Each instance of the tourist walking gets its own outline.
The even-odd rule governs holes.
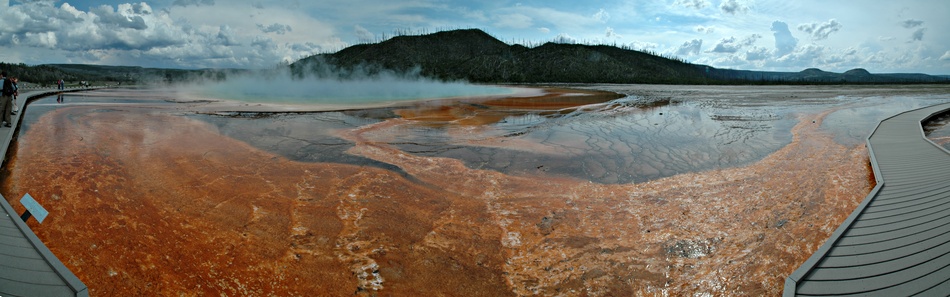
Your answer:
[[[0,71],[0,80],[2,80],[2,90],[0,90],[0,114],[2,114],[3,127],[12,127],[11,114],[12,102],[13,94],[15,93],[12,80],[7,79],[7,71]]]

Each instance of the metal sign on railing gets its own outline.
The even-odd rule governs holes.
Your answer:
[[[40,224],[48,216],[48,211],[44,208],[32,197],[27,193],[21,198],[20,203],[27,209],[20,218],[25,222],[33,215]]]

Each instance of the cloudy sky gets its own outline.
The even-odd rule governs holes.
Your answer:
[[[32,64],[75,63],[177,68],[268,68],[318,53],[335,51],[353,44],[383,40],[395,32],[423,33],[456,28],[480,28],[508,43],[538,44],[549,41],[615,44],[681,57],[691,62],[727,68],[784,71],[797,71],[812,67],[839,72],[862,66],[872,72],[915,72],[950,75],[950,0],[773,1],[757,0],[668,0],[564,1],[560,0],[486,1],[432,0],[393,1],[389,0],[149,0],[131,3],[120,0],[0,0],[0,62]]]

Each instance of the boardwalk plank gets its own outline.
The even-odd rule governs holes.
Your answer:
[[[950,221],[940,220],[933,220],[921,225],[915,226],[911,229],[907,228],[891,230],[887,232],[880,232],[856,235],[852,235],[855,229],[850,229],[841,237],[836,245],[856,245],[882,242],[892,240],[912,240],[918,236],[929,237],[936,233],[928,235],[924,234],[936,229],[946,228],[950,227]],[[879,230],[871,230],[874,231],[881,231]],[[939,233],[939,231],[932,231]]]
[[[810,277],[813,281],[840,280],[853,280],[897,273],[901,273],[905,270],[910,269],[931,261],[939,261],[941,257],[947,257],[950,262],[950,243],[944,242],[934,246],[928,246],[922,250],[908,249],[902,252],[900,249],[883,252],[837,257],[826,257],[826,261],[823,261]]]
[[[936,228],[923,232],[895,238],[888,240],[870,243],[866,243],[853,245],[836,245],[829,251],[826,257],[831,257],[852,255],[881,252],[885,252],[904,247],[914,245],[920,245],[933,246],[950,240],[950,228]],[[907,237],[918,235],[918,241]],[[942,226],[948,226],[949,224]]]
[[[922,288],[930,287],[940,282],[944,281],[950,271],[946,269],[950,262],[950,254],[944,254],[924,263],[910,267],[904,267],[890,268],[882,266],[879,275],[854,279],[838,280],[833,281],[827,280],[812,280],[801,283],[798,287],[800,293],[804,295],[836,295],[859,294],[882,294],[886,296],[901,296],[906,295],[908,291],[918,291]],[[816,274],[825,269],[815,269],[810,276]],[[906,286],[909,282],[913,286]],[[916,286],[917,290],[913,290]]]
[[[859,221],[852,225],[852,228],[868,228],[897,223],[914,218],[921,218],[931,216],[940,216],[941,212],[945,214],[950,213],[950,202],[938,199],[929,202],[911,206],[867,214]]]

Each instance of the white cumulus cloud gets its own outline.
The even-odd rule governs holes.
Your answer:
[[[809,34],[815,40],[822,40],[827,38],[831,34],[840,30],[843,26],[835,19],[830,19],[829,21],[821,23],[811,23],[801,24],[797,27],[799,30]]]
[[[257,24],[258,29],[265,33],[274,33],[280,35],[282,35],[292,31],[292,27],[288,25],[275,23],[270,25],[266,26],[261,24]]]
[[[749,11],[749,7],[744,3],[737,0],[726,0],[721,2],[720,6],[720,10],[724,13],[735,15],[741,13],[745,13]]]
[[[696,32],[710,34],[715,32],[715,27],[710,26],[706,26],[698,25],[700,26],[696,26],[695,29]]]
[[[776,54],[779,56],[783,56],[792,52],[796,47],[798,43],[798,39],[794,37],[788,27],[787,23],[779,21],[774,21],[771,26],[770,29],[773,33],[775,41]]]
[[[604,9],[600,9],[598,12],[593,15],[593,18],[601,22],[607,22],[610,18],[610,14]]]
[[[354,31],[358,39],[364,42],[369,42],[373,41],[375,37],[373,33],[372,33],[367,29],[359,25],[355,25],[354,27]]]
[[[617,33],[616,33],[614,29],[610,27],[607,27],[605,31],[605,34],[607,38],[614,38],[618,39],[623,38],[623,36]]]
[[[771,57],[771,52],[767,48],[761,47],[754,47],[746,52],[746,60],[753,61],[759,61],[764,60]]]
[[[644,51],[654,51],[658,49],[659,48],[659,44],[650,42],[639,41],[635,41],[629,44],[629,46],[635,50]]]
[[[826,47],[814,44],[807,44],[797,48],[792,52],[786,55],[779,57],[772,62],[776,65],[783,67],[792,67],[796,66],[808,68],[818,67],[822,65],[821,60],[826,50]]]
[[[694,39],[684,43],[676,49],[675,54],[679,56],[686,56],[698,54],[700,53],[702,45],[702,39]]]
[[[215,2],[214,0],[175,0],[173,3],[174,6],[179,6],[186,7],[190,5],[198,6],[205,5],[212,6],[216,3]]]
[[[519,29],[528,28],[533,25],[533,19],[526,15],[519,13],[515,13],[511,14],[508,14],[497,16],[495,25],[502,28],[514,28]]]
[[[745,47],[753,44],[762,36],[757,34],[753,34],[743,39],[738,39],[734,37],[724,38],[719,41],[709,52],[722,53],[734,53]]]
[[[679,6],[680,6],[697,9],[702,9],[709,6],[710,2],[707,0],[677,0],[672,4]]]
[[[943,61],[950,61],[950,50],[949,50],[945,52],[939,59]]]
[[[926,32],[926,28],[919,28],[912,33],[911,37],[911,41],[922,41],[924,37],[924,33]]]

